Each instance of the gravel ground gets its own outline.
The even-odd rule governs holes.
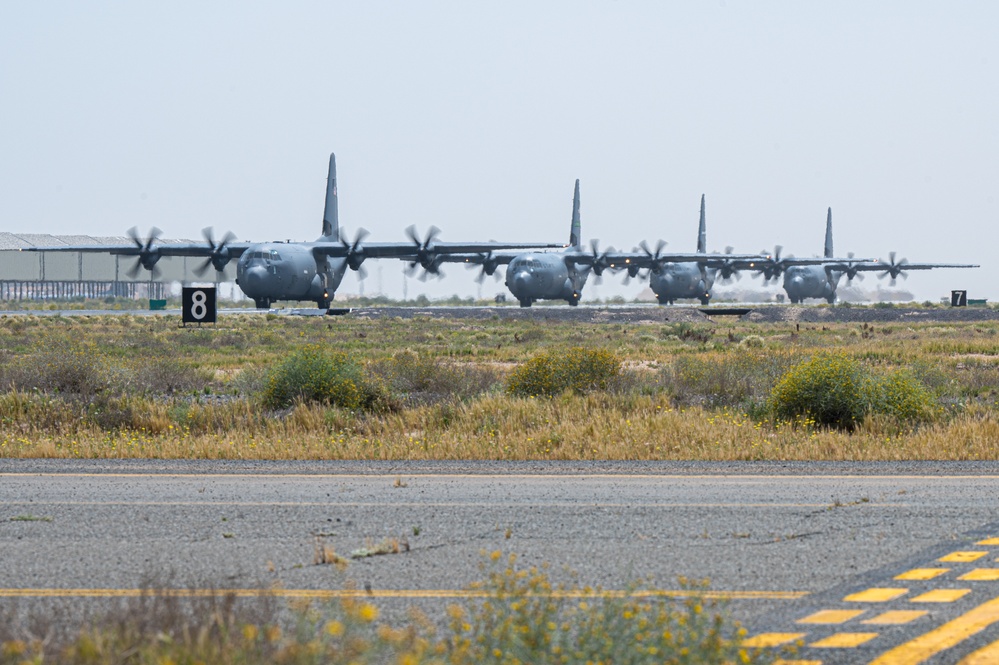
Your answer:
[[[633,323],[695,322],[719,320],[740,320],[765,323],[837,323],[966,322],[999,320],[999,310],[988,308],[946,308],[849,306],[826,307],[820,306],[714,306],[703,309],[685,306],[669,307],[631,305],[600,307],[576,307],[545,306],[528,308],[497,307],[355,308],[347,316],[374,320],[392,318],[410,319],[420,317],[508,320],[573,321],[584,323]],[[741,316],[725,313],[725,310],[750,310],[747,314]]]

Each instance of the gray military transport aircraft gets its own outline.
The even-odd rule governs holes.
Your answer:
[[[506,274],[506,286],[524,308],[539,300],[566,300],[570,306],[578,305],[584,284],[591,272],[599,280],[606,269],[627,270],[630,277],[636,277],[641,269],[648,269],[654,276],[669,266],[677,270],[689,267],[693,274],[702,275],[709,268],[726,274],[738,268],[757,266],[769,259],[766,255],[707,255],[703,253],[663,253],[665,243],[661,240],[654,253],[643,240],[640,245],[642,251],[619,252],[611,248],[603,252],[599,250],[597,240],[592,240],[589,252],[582,247],[581,238],[579,179],[575,184],[569,243],[569,247],[560,252],[538,252],[524,253],[494,252],[476,255],[457,254],[439,257],[441,261],[452,262],[460,261],[481,266],[480,282],[486,275],[492,275],[500,264],[509,264]],[[701,236],[703,240],[703,201],[702,197],[702,227]],[[703,294],[703,283],[698,287]]]
[[[822,298],[832,305],[836,300],[836,289],[841,278],[845,275],[849,284],[854,278],[863,279],[861,272],[880,272],[879,279],[890,275],[892,286],[898,277],[908,278],[906,272],[910,270],[925,270],[937,268],[976,268],[980,266],[971,264],[910,263],[904,258],[896,262],[896,252],[889,253],[889,261],[856,259],[850,253],[846,259],[833,258],[832,212],[830,207],[827,213],[824,256],[821,262],[808,265],[794,262],[801,260],[790,259],[783,272],[783,287],[791,303],[801,303],[806,298]],[[779,272],[764,273],[765,281],[780,276]]]
[[[458,253],[487,253],[505,249],[560,248],[565,245],[554,243],[499,243],[493,242],[451,243],[437,242],[438,229],[433,226],[422,240],[411,225],[406,231],[411,242],[364,243],[368,232],[361,228],[350,243],[341,234],[338,217],[335,155],[331,154],[321,237],[313,242],[274,242],[264,243],[234,242],[235,235],[228,233],[216,243],[211,228],[204,229],[205,244],[184,244],[154,245],[161,232],[154,227],[144,241],[133,227],[128,232],[135,245],[98,245],[25,248],[25,251],[58,252],[99,252],[136,257],[136,263],[127,273],[133,278],[143,267],[155,276],[157,262],[164,256],[205,257],[205,262],[194,271],[201,276],[212,266],[220,273],[232,259],[237,261],[237,284],[258,308],[267,308],[275,301],[315,301],[320,308],[328,308],[347,269],[362,270],[361,264],[368,258],[395,258],[422,265],[429,272],[436,273],[442,256]]]
[[[611,264],[612,269],[627,269],[626,284],[632,278],[640,275],[640,270],[647,269],[651,288],[661,305],[672,304],[679,299],[698,299],[702,305],[708,305],[711,297],[711,290],[718,276],[727,281],[734,277],[739,278],[739,270],[758,269],[770,260],[767,255],[734,255],[731,247],[727,247],[724,254],[708,254],[706,248],[705,198],[702,193],[696,254],[678,255],[684,258],[679,261],[661,253],[666,244],[661,239],[653,252],[643,240],[640,246],[644,254],[630,259],[627,266]]]

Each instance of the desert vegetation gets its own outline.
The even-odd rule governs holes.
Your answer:
[[[618,324],[523,320],[313,318],[251,314],[225,315],[217,327],[181,328],[175,316],[148,317],[127,314],[72,317],[21,315],[0,317],[0,457],[69,457],[383,459],[587,459],[796,460],[999,459],[999,323],[842,324],[666,323]]]
[[[517,568],[516,558],[497,551],[485,556],[482,581],[469,589],[478,598],[467,604],[451,604],[443,622],[433,622],[414,608],[404,621],[381,618],[378,607],[362,597],[347,597],[326,606],[298,603],[282,612],[265,590],[250,602],[225,595],[193,597],[160,593],[156,589],[88,622],[81,629],[69,630],[49,617],[27,617],[0,609],[0,665],[20,663],[94,665],[127,663],[310,664],[314,663],[495,664],[536,663],[541,664],[590,663],[759,664],[775,662],[776,654],[742,647],[746,631],[726,617],[723,606],[703,594],[704,584],[682,582],[689,591],[684,599],[670,599],[648,592],[641,584],[622,592],[553,584],[545,567]]]

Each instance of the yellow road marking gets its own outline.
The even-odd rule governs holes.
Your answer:
[[[993,537],[995,538],[990,538],[977,542],[976,545],[985,546],[992,546],[999,545],[999,538]]]
[[[958,663],[958,665],[995,665],[999,660],[999,640],[977,650],[967,656]]]
[[[822,661],[816,660],[789,660],[779,659],[774,661],[774,665],[822,665]]]
[[[955,601],[970,593],[972,589],[934,589],[913,598],[909,601],[914,603],[919,602],[946,603]]]
[[[999,621],[999,597],[981,605],[933,630],[888,651],[875,660],[869,665],[914,665],[920,663],[978,633]]]
[[[957,580],[980,581],[994,581],[999,580],[999,568],[978,568],[958,577]]]
[[[743,642],[743,646],[751,648],[766,648],[779,646],[799,640],[805,637],[806,633],[763,633],[747,639]]]
[[[825,638],[810,644],[809,646],[815,648],[853,648],[878,637],[879,633],[838,633]]]
[[[456,501],[399,502],[388,499],[382,501],[362,501],[358,502],[344,501],[295,502],[211,501],[75,501],[53,500],[4,501],[5,506],[137,506],[184,507],[207,506],[234,507],[406,507],[508,507],[519,508],[525,506],[528,502],[490,502]],[[617,503],[603,502],[589,502],[583,500],[576,502],[568,501],[544,503],[545,507],[566,507],[631,508],[635,507],[652,508],[827,508],[828,504],[822,503],[651,503],[638,501]],[[892,504],[884,507],[910,507],[902,504]]]
[[[797,621],[796,623],[805,624],[842,624],[864,613],[866,610],[822,610]]]
[[[916,568],[895,576],[894,579],[899,580],[929,580],[944,574],[951,570],[947,568]]]
[[[908,593],[908,589],[898,588],[871,588],[864,591],[849,595],[843,599],[847,602],[887,602],[902,596]]]
[[[874,625],[900,625],[905,624],[929,614],[924,610],[913,610],[909,611],[903,610],[894,610],[885,612],[874,617],[863,621],[860,623]]]
[[[944,562],[972,562],[990,554],[986,551],[957,551],[940,558],[939,561]]]
[[[489,592],[448,589],[361,590],[353,589],[123,589],[101,588],[88,589],[0,588],[0,598],[23,597],[137,597],[141,596],[198,597],[209,597],[229,595],[237,597],[266,597],[328,599],[368,597],[385,598],[480,598],[489,596]],[[642,590],[633,592],[622,590],[586,591],[573,591],[553,592],[552,596],[566,598],[578,598],[595,597],[599,598],[648,597],[680,598],[699,597],[715,600],[795,600],[807,596],[809,592],[777,591],[708,591],[700,593],[684,590]]]

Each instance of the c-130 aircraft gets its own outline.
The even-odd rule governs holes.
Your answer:
[[[827,217],[824,250],[824,256],[821,262],[813,260],[811,265],[794,264],[786,266],[783,272],[783,287],[791,303],[801,303],[806,298],[822,298],[832,305],[836,300],[836,289],[841,278],[845,275],[849,284],[854,278],[863,279],[862,272],[880,272],[879,278],[891,276],[891,285],[895,285],[897,277],[907,278],[906,270],[927,270],[937,268],[978,268],[976,264],[910,263],[905,259],[897,260],[895,251],[889,253],[889,262],[854,259],[851,253],[846,259],[833,258],[832,211],[829,207]],[[764,272],[765,281],[780,275],[779,270],[776,274]],[[792,262],[800,260],[788,259]]]
[[[493,242],[451,243],[437,242],[438,229],[432,226],[424,239],[420,239],[412,225],[405,230],[411,242],[363,243],[369,232],[360,229],[352,242],[345,241],[339,226],[335,154],[331,154],[321,237],[313,242],[274,242],[262,243],[234,242],[234,234],[228,233],[216,243],[210,227],[203,230],[205,244],[182,244],[154,245],[162,231],[154,227],[146,239],[142,241],[134,227],[128,231],[135,245],[92,245],[25,248],[25,251],[58,252],[99,252],[136,257],[136,263],[127,273],[133,278],[143,267],[155,276],[157,262],[164,256],[205,257],[205,262],[194,271],[201,276],[212,266],[221,273],[232,259],[237,261],[236,283],[258,308],[269,308],[274,301],[314,301],[321,308],[328,308],[347,269],[362,270],[361,264],[368,258],[395,258],[422,265],[428,272],[435,273],[442,257],[453,253],[488,252],[505,249],[556,248],[564,246],[556,243],[497,243]]]
[[[592,239],[589,252],[582,246],[581,233],[579,179],[575,183],[569,241],[568,247],[560,252],[533,252],[527,253],[493,252],[475,255],[454,254],[440,257],[441,262],[464,262],[482,267],[478,282],[486,275],[493,275],[500,264],[509,264],[506,274],[506,286],[523,307],[530,307],[536,300],[566,300],[570,306],[578,305],[586,281],[591,271],[599,280],[604,270],[628,270],[630,276],[635,276],[640,268],[649,268],[654,274],[664,265],[674,264],[679,265],[691,264],[695,272],[716,260],[712,255],[688,253],[666,253],[662,251],[665,244],[661,241],[654,254],[642,240],[641,251],[619,252],[611,248],[603,252],[599,251],[598,242]],[[727,254],[718,256],[719,265],[757,265],[768,260],[765,255],[743,255]]]

